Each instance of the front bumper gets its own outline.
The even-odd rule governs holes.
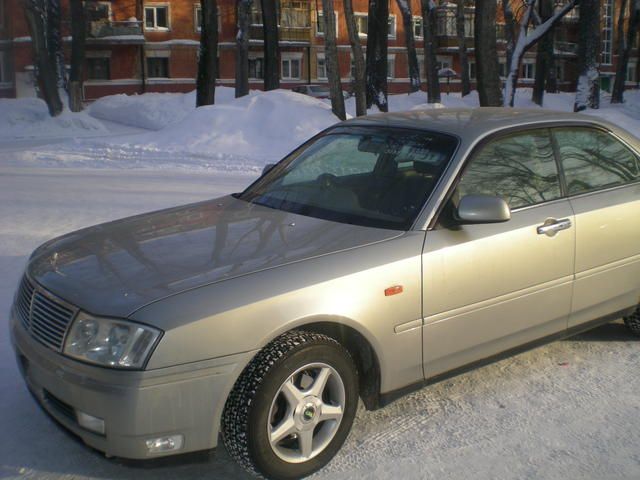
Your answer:
[[[57,353],[33,340],[20,323],[12,309],[10,321],[11,338],[20,369],[27,385],[44,409],[61,424],[81,438],[86,444],[111,456],[134,459],[145,459],[214,448],[217,444],[220,420],[226,398],[241,371],[253,355],[251,352],[173,367],[146,371],[122,371],[83,364]],[[177,434],[185,436],[181,450],[152,454],[147,451],[146,440]],[[82,428],[77,421],[77,411],[105,420],[105,434],[101,435]]]

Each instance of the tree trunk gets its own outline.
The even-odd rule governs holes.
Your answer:
[[[218,43],[217,0],[201,0],[202,15],[202,19],[200,45],[198,65],[196,92],[196,107],[211,105],[215,103],[215,86],[217,74],[217,53]]]
[[[440,103],[441,98],[438,71],[435,40],[436,32],[436,3],[432,0],[422,0],[423,31],[424,39],[425,73],[427,84],[427,99],[428,103]]]
[[[503,14],[505,21],[505,27],[506,53],[506,65],[510,65],[513,52],[515,44],[515,20],[511,4],[509,0],[504,0],[506,1],[502,1],[503,10]]]
[[[365,64],[364,57],[355,21],[355,17],[353,11],[352,0],[344,0],[345,17],[354,66],[354,92],[356,108],[356,116],[362,116],[367,114],[366,82],[365,71]]]
[[[500,84],[499,69],[496,42],[496,0],[476,0],[475,31],[475,48],[477,84],[480,106],[502,106],[502,96]]]
[[[599,0],[582,0],[580,10],[578,57],[578,66],[579,76],[576,89],[576,97],[574,105],[574,111],[581,111],[590,107],[595,109],[599,108],[599,84],[598,57],[600,42],[600,20],[599,16],[600,6]]]
[[[82,0],[70,0],[72,45],[71,46],[71,65],[68,89],[69,103],[70,110],[74,112],[78,112],[82,110],[82,88],[84,77],[85,50],[86,38],[86,23],[85,12]]]
[[[62,89],[66,88],[66,72],[64,55],[63,50],[61,23],[61,9],[60,0],[46,0],[47,16],[46,32],[47,38],[47,47],[52,64],[55,68],[58,88]]]
[[[238,31],[236,37],[235,94],[236,98],[244,96],[249,94],[249,58],[250,20],[250,16],[253,0],[237,0],[237,23]]]
[[[281,88],[279,80],[280,74],[278,32],[278,24],[276,0],[261,0],[263,23],[264,53],[264,87],[265,91]]]
[[[58,89],[56,67],[51,61],[51,57],[48,52],[47,47],[46,21],[47,15],[46,7],[43,0],[25,0],[24,4],[26,20],[32,40],[33,54],[34,54],[35,78],[43,99],[46,103],[51,116],[57,116],[62,112],[63,108]]]
[[[367,107],[371,107],[374,103],[381,112],[388,112],[388,86],[387,82],[388,72],[387,54],[388,22],[389,15],[388,8],[388,0],[369,0],[366,67],[367,87]]]
[[[470,84],[469,67],[467,55],[466,41],[465,22],[464,8],[465,6],[465,0],[457,0],[456,24],[458,41],[461,70],[461,95],[464,97],[470,93]]]
[[[618,51],[619,55],[614,86],[612,94],[611,103],[622,103],[624,100],[623,96],[630,53],[636,36],[638,32],[638,28],[640,23],[640,0],[633,0],[630,10],[630,14],[628,23],[626,40],[623,29],[624,20],[623,18],[624,4],[627,0],[623,0],[618,27],[619,42]]]
[[[535,79],[532,94],[532,101],[538,105],[542,106],[544,98],[545,85],[550,73],[553,62],[554,40],[554,26],[544,35],[538,46],[536,60],[536,66]],[[554,0],[540,0],[539,7],[539,14],[542,21],[548,20],[553,14]]]
[[[332,110],[335,115],[342,120],[346,120],[346,116],[344,99],[340,77],[336,39],[336,20],[333,0],[322,0],[324,24],[325,64],[327,71],[327,75],[330,92]]]
[[[409,94],[420,90],[420,76],[419,67],[415,43],[413,25],[413,17],[410,4],[407,0],[396,0],[399,9],[402,15],[403,25],[405,33],[405,41],[407,50],[407,54],[409,77]]]

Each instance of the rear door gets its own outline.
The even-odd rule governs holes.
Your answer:
[[[572,311],[568,326],[576,326],[606,315],[615,314],[640,302],[640,168],[637,155],[619,139],[607,131],[588,127],[553,128],[552,132],[566,180],[567,190],[576,218],[576,250],[575,283]]]
[[[570,311],[574,265],[574,244],[573,213],[568,201],[563,198],[560,179],[549,130],[539,129],[502,136],[477,149],[463,172],[450,204],[468,194],[488,194],[503,197],[512,210],[512,219],[504,223],[479,225],[456,225],[449,222],[446,213],[442,214],[438,226],[427,233],[423,257],[423,304],[424,322],[423,339],[425,376],[431,377],[566,329]]]

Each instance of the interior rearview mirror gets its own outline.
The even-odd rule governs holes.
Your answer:
[[[508,205],[502,198],[496,196],[484,195],[466,195],[460,201],[456,213],[456,220],[462,224],[478,224],[499,223],[508,221],[511,217],[511,213]]]
[[[262,171],[262,176],[263,176],[269,172],[269,171],[275,167],[275,164],[271,163],[265,165]]]

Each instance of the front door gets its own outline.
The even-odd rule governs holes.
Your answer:
[[[549,129],[538,129],[500,136],[478,148],[465,168],[450,201],[451,208],[446,209],[436,227],[427,233],[423,257],[423,309],[424,321],[423,340],[425,377],[432,377],[543,337],[565,330],[571,306],[574,260],[575,233],[573,212],[568,200],[564,200]],[[512,209],[512,219],[504,223],[477,225],[454,225],[446,213],[454,208],[458,200],[467,194],[485,194],[501,196]]]

